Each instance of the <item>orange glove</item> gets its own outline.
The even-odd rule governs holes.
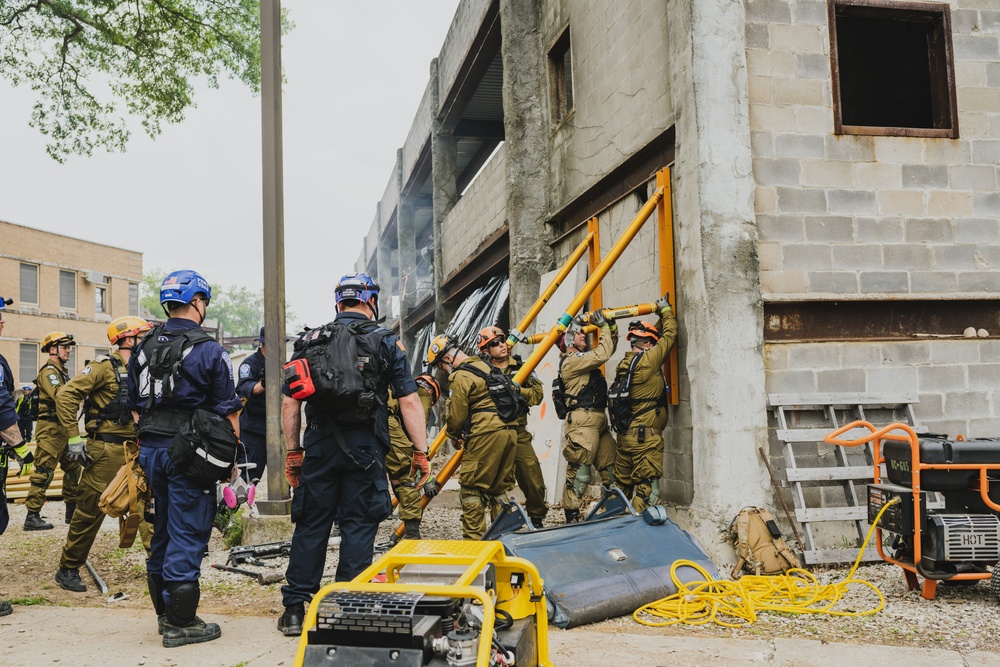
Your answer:
[[[430,470],[428,458],[425,452],[414,448],[413,453],[411,467],[411,474],[416,481],[415,488],[420,488],[427,482],[430,477]]]
[[[286,452],[285,469],[285,475],[288,482],[292,488],[298,488],[301,478],[301,471],[304,453],[300,448],[296,450],[291,450]]]

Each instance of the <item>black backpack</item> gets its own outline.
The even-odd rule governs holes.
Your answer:
[[[168,455],[174,466],[184,474],[200,484],[207,485],[228,479],[236,462],[239,441],[228,419],[205,409],[196,408],[168,446]]]
[[[284,377],[294,399],[318,403],[331,412],[337,421],[352,423],[366,423],[372,420],[379,405],[385,404],[387,399],[387,387],[385,362],[379,352],[382,341],[391,332],[370,321],[361,321],[347,325],[334,322],[305,332],[294,342],[292,359],[284,366]]]
[[[494,403],[497,414],[501,420],[508,423],[514,421],[526,411],[526,404],[521,398],[520,392],[509,377],[501,369],[493,368],[487,373],[469,363],[456,368],[457,371],[467,371],[485,380],[489,394]]]
[[[26,418],[32,421],[37,421],[39,416],[39,387],[36,385],[29,394]]]
[[[666,398],[669,387],[665,384],[663,393],[659,397],[650,399],[636,399],[631,396],[631,390],[635,369],[642,355],[639,351],[632,359],[627,367],[623,370],[619,370],[608,391],[607,403],[610,427],[617,433],[621,433],[629,428],[634,417],[644,413],[667,405]],[[645,403],[650,404],[640,410],[634,410],[638,405]]]
[[[164,332],[166,326],[161,324],[153,328],[143,339],[142,349],[146,356],[151,384],[146,405],[147,409],[153,407],[156,396],[155,381],[161,381],[161,396],[168,402],[172,397],[177,375],[181,370],[181,365],[185,357],[184,351],[197,344],[214,339],[201,328],[186,330],[171,341],[163,342],[158,339]]]

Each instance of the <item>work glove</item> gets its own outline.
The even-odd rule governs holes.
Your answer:
[[[440,489],[438,485],[436,479],[430,479],[421,487],[425,496],[429,498],[433,498],[439,493]]]
[[[18,461],[20,465],[20,469],[17,476],[30,475],[34,468],[33,463],[34,459],[33,455],[29,450],[26,442],[22,441],[19,445],[12,446],[14,456]]]
[[[602,327],[606,325],[607,321],[605,317],[602,309],[596,309],[589,314],[589,322],[594,325],[598,327]]]
[[[85,468],[93,464],[94,460],[89,453],[85,443],[80,436],[69,437],[66,456],[69,460],[80,465]]]
[[[285,475],[290,487],[295,488],[299,486],[301,478],[301,472],[304,453],[300,448],[296,450],[290,450],[286,452],[285,469]]]
[[[463,449],[465,441],[465,438],[451,438],[450,441],[453,447],[457,450]]]
[[[671,310],[671,307],[669,299],[669,294],[665,294],[665,295],[656,301],[655,304],[659,311]]]
[[[410,474],[415,480],[415,484],[416,488],[421,488],[430,479],[430,467],[426,452],[414,448],[413,451]]]

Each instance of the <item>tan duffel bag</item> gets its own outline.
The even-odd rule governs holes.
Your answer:
[[[99,498],[99,509],[110,517],[119,518],[120,526],[120,548],[130,548],[134,542],[141,517],[139,513],[139,501],[148,499],[150,494],[147,480],[143,470],[138,464],[139,444],[134,441],[126,441],[123,445],[125,449],[125,463]]]

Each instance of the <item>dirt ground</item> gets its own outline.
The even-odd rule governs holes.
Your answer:
[[[782,613],[761,613],[755,623],[727,629],[710,624],[697,626],[647,627],[626,616],[585,627],[588,632],[620,634],[716,638],[805,639],[856,644],[877,644],[1000,653],[1000,619],[998,603],[987,580],[971,587],[939,586],[935,601],[923,600],[917,591],[907,591],[899,568],[881,563],[862,566],[855,577],[873,582],[884,594],[887,606],[880,613],[868,616],[794,615]],[[11,505],[11,524],[0,540],[0,598],[11,600],[16,605],[44,605],[70,607],[113,607],[152,611],[145,585],[144,552],[140,544],[128,550],[117,549],[117,521],[106,520],[91,555],[91,562],[108,584],[109,595],[122,591],[128,598],[111,604],[98,591],[86,571],[80,574],[89,589],[85,594],[62,590],[53,579],[66,533],[62,502],[49,502],[42,512],[57,526],[51,531],[25,532],[21,529],[24,517],[24,505]],[[261,586],[248,577],[211,569],[211,563],[226,563],[226,547],[215,530],[202,570],[200,611],[209,614],[277,618],[281,611],[280,584]],[[460,539],[459,512],[455,508],[431,507],[422,526],[425,539]],[[855,587],[835,608],[844,611],[861,611],[875,607],[878,596],[864,587]],[[824,583],[839,581],[847,575],[847,567],[816,571],[817,577]],[[332,581],[338,551],[334,539],[328,552],[326,578]],[[272,567],[250,569],[283,573],[287,562],[277,558],[266,562]],[[386,540],[395,523],[394,519],[383,523],[378,540]],[[551,525],[562,523],[561,510],[552,509],[546,522]],[[728,572],[727,564],[719,564],[720,572]]]

